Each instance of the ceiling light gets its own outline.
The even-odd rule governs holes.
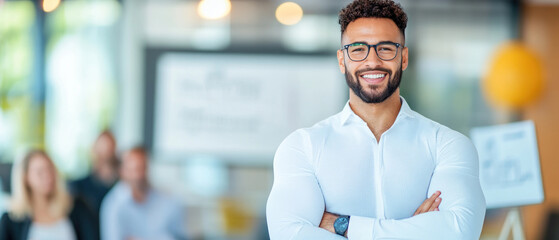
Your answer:
[[[301,7],[296,3],[292,2],[285,2],[278,6],[276,10],[276,18],[281,24],[288,25],[292,25],[296,24],[302,19],[303,15],[303,11]]]
[[[201,1],[198,6],[198,13],[202,18],[206,19],[210,19],[210,20],[223,18],[229,14],[231,10],[231,4],[230,0],[201,0]]]
[[[55,10],[59,5],[60,4],[60,0],[44,0],[43,3],[43,10],[46,12],[51,12]]]

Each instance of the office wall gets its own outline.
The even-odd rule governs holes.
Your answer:
[[[546,198],[543,204],[528,206],[523,208],[523,218],[527,239],[543,239],[549,211],[555,210],[559,210],[559,174],[556,173],[559,169],[559,148],[558,144],[559,134],[559,94],[559,61],[556,60],[559,55],[559,4],[548,5],[529,3],[524,7],[523,16],[522,37],[526,44],[538,52],[543,59],[547,77],[547,83],[545,91],[541,98],[538,102],[524,110],[523,115],[524,119],[532,119],[536,123],[540,154],[544,188]]]

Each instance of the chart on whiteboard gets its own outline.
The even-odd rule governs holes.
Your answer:
[[[533,121],[525,121],[493,126],[473,128],[471,132],[471,137],[478,151],[479,155],[480,180],[487,204],[487,208],[494,208],[518,206],[541,203],[544,197],[535,127]]]
[[[298,128],[309,127],[321,120],[340,111],[347,100],[347,87],[337,65],[335,57],[285,56],[265,55],[227,54],[168,53],[162,56],[158,62],[154,124],[154,150],[160,155],[181,157],[191,154],[205,153],[222,157],[240,156],[244,157],[259,156],[266,156],[268,160],[272,157],[277,147],[287,135]]]

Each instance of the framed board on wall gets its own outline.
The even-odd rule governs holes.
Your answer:
[[[158,159],[176,161],[194,155],[210,155],[225,159],[234,159],[238,161],[271,161],[277,147],[286,136],[298,128],[309,127],[321,120],[340,111],[347,100],[347,88],[344,77],[340,72],[335,57],[263,54],[227,53],[169,52],[160,55],[157,59],[155,68],[153,88],[152,134],[150,148]]]

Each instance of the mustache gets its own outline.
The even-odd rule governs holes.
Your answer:
[[[380,71],[387,72],[391,77],[392,73],[392,70],[386,68],[378,67],[376,68],[368,68],[357,70],[355,73],[356,76],[358,76],[365,72],[372,71]]]

